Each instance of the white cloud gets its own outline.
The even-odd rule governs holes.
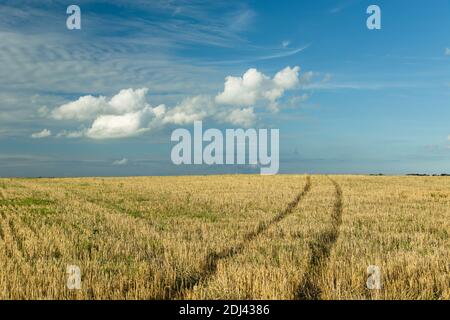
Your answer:
[[[109,102],[112,110],[118,114],[123,114],[128,112],[140,110],[149,106],[146,101],[146,95],[149,89],[145,88],[135,90],[131,89],[125,89],[120,91],[117,95],[113,96]]]
[[[202,95],[204,96],[197,96],[185,99],[173,109],[169,110],[162,120],[164,124],[184,125],[209,118],[212,118],[220,122],[228,123],[239,126],[248,127],[255,123],[256,116],[252,107],[241,109],[230,109],[227,107],[221,107],[217,105],[212,97]]]
[[[51,118],[58,120],[76,120],[81,121],[86,120],[90,120],[96,117],[100,113],[108,109],[108,104],[105,97],[95,97],[88,95],[89,96],[84,96],[73,102],[70,102],[59,107],[51,112]]]
[[[227,114],[223,117],[223,121],[231,123],[235,125],[240,126],[247,128],[252,126],[255,122],[256,120],[256,116],[252,107],[241,109],[236,109]]]
[[[215,108],[214,102],[211,97],[207,96],[203,96],[198,96],[192,97],[184,100],[179,104],[175,107],[167,112],[167,114],[163,117],[162,122],[168,124],[184,125],[192,123],[196,121],[202,120],[212,115],[216,111]]]
[[[250,69],[240,77],[230,76],[226,78],[223,92],[214,97],[207,95],[198,95],[184,99],[173,107],[169,108],[162,104],[153,108],[146,98],[148,88],[134,89],[124,89],[109,99],[103,96],[95,97],[90,95],[81,97],[75,101],[69,102],[58,107],[51,111],[45,110],[51,119],[81,122],[82,126],[76,131],[64,130],[58,133],[56,137],[76,138],[85,137],[93,139],[115,139],[131,137],[170,125],[180,126],[207,119],[212,119],[222,123],[227,123],[238,126],[249,127],[257,121],[257,103],[261,102],[263,106],[274,112],[279,111],[278,100],[283,97],[285,91],[297,88],[301,82],[307,81],[312,77],[312,73],[306,73],[299,79],[300,67],[287,67],[277,73],[272,79],[255,69]]]
[[[130,31],[126,38],[119,36],[110,25],[110,17],[94,16],[89,19],[91,27],[82,32],[93,41],[87,42],[78,37],[67,37],[67,29],[51,27],[58,22],[60,7],[48,4],[27,2],[27,10],[11,1],[2,6],[2,18],[0,22],[0,85],[4,92],[0,94],[3,108],[9,108],[11,112],[0,112],[0,121],[2,130],[9,125],[8,134],[30,135],[27,130],[14,124],[19,120],[28,120],[32,116],[47,117],[58,120],[85,122],[87,129],[99,115],[114,114],[111,109],[108,99],[121,89],[147,87],[151,88],[153,94],[167,97],[167,105],[175,105],[179,96],[197,95],[216,91],[218,83],[213,80],[222,77],[220,68],[212,68],[201,58],[180,57],[174,53],[180,48],[200,44],[234,48],[245,51],[253,63],[256,52],[261,56],[258,60],[275,58],[299,52],[278,47],[275,54],[273,48],[257,48],[246,41],[241,32],[247,30],[249,23],[253,22],[254,12],[242,3],[218,2],[207,8],[200,2],[135,1],[131,7],[152,12],[155,8],[170,19],[156,24],[152,21],[134,20],[118,17],[114,17],[114,27]],[[74,105],[56,110],[37,110],[42,106],[54,107],[63,105],[65,96],[72,96],[80,92],[92,93],[91,101],[86,97]],[[30,94],[41,96],[38,101],[29,102]],[[98,96],[97,92],[108,97],[106,103]],[[11,102],[3,99],[6,94],[14,98]],[[82,109],[83,104],[88,104],[90,109]],[[124,114],[129,112],[119,111],[115,114]],[[41,122],[43,128],[48,126],[45,122]],[[169,17],[176,10],[176,17]],[[77,102],[78,96],[70,102]],[[49,128],[58,133],[59,129]]]
[[[112,165],[117,166],[123,166],[128,164],[129,160],[127,158],[123,158],[123,159],[113,161]]]
[[[91,127],[86,132],[86,136],[93,139],[108,139],[123,138],[136,136],[148,130],[143,125],[143,119],[145,116],[145,111],[139,111],[134,113],[129,113],[122,115],[100,115],[93,123]]]
[[[64,130],[57,135],[58,137],[77,138],[84,136],[94,139],[105,139],[124,138],[138,135],[149,130],[149,124],[151,120],[160,118],[166,113],[166,107],[162,105],[152,108],[146,101],[147,88],[139,89],[123,89],[109,100],[105,96],[95,97],[90,95],[81,97],[77,100],[63,105],[53,110],[49,115],[54,119],[58,120],[93,121],[89,129],[74,131],[70,131]]]
[[[166,112],[166,106],[164,105],[160,105],[157,107],[153,108],[153,112],[157,118],[161,118]]]
[[[223,92],[216,96],[216,100],[218,103],[231,105],[248,106],[255,104],[260,94],[262,84],[265,80],[269,82],[269,79],[261,73],[254,69],[249,69],[242,77],[238,77],[228,76],[225,81],[225,87]]]
[[[287,67],[281,71],[276,74],[274,78],[274,81],[277,86],[283,89],[291,89],[295,87],[298,83],[299,81],[299,75],[300,67],[297,66],[293,68]]]
[[[225,81],[224,91],[220,93],[216,96],[216,102],[220,104],[224,104],[228,105],[246,107],[254,106],[257,102],[262,101],[268,102],[268,108],[274,111],[278,111],[277,100],[283,96],[286,90],[294,89],[299,83],[299,77],[300,67],[297,66],[293,68],[287,67],[276,74],[272,79],[255,69],[250,69],[241,77],[228,76]]]
[[[34,139],[36,139],[45,138],[51,136],[51,131],[47,129],[45,129],[39,132],[34,133],[30,136]]]
[[[100,114],[111,114],[122,115],[129,112],[141,110],[149,106],[146,101],[145,97],[148,91],[147,87],[135,90],[131,89],[124,89],[110,99],[109,102],[104,96],[96,97],[90,95],[81,97],[77,100],[63,105],[51,112],[51,117],[57,120],[75,120],[82,121],[95,119]]]

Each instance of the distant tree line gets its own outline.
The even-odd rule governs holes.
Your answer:
[[[427,177],[432,177],[430,176],[437,177],[446,177],[450,176],[450,174],[444,174],[446,173],[440,174],[425,174],[413,173],[409,173],[411,174],[406,174],[406,176],[410,176]],[[376,173],[378,174],[370,174],[370,176],[384,176],[384,174],[380,173]]]
[[[429,176],[435,176],[433,177],[439,176],[443,177],[446,176],[450,176],[450,174],[432,174],[434,175],[428,174],[423,174],[413,173],[411,174],[407,174],[407,176],[426,176],[424,177]]]

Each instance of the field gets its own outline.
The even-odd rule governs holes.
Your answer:
[[[60,179],[0,179],[0,299],[450,299],[450,178],[443,177],[305,176],[301,175],[257,176],[231,176],[190,177],[82,178]],[[68,290],[66,269],[68,265],[77,265],[81,271],[81,290]],[[371,265],[378,266],[381,273],[381,290],[367,289],[367,268]]]

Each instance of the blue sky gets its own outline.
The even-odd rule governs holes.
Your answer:
[[[280,129],[280,173],[373,173],[400,174],[412,172],[441,173],[450,171],[450,1],[360,1],[356,0],[284,1],[116,1],[112,4],[105,1],[44,1],[0,1],[0,176],[100,176],[197,174],[258,172],[248,167],[174,166],[170,159],[170,132],[179,127],[192,128],[192,119],[201,119],[206,127],[225,128],[247,127]],[[282,89],[275,99],[259,98],[246,103],[243,91],[238,98],[225,90],[226,78],[240,79],[250,69],[255,69],[256,75],[268,79],[264,89]],[[81,9],[82,30],[66,30],[66,7],[76,3]],[[382,30],[368,30],[366,9],[371,3],[381,7]],[[274,79],[282,69],[297,77],[295,85],[277,86]],[[119,134],[108,127],[114,119],[127,124]],[[116,116],[125,114],[123,102],[128,116],[112,119],[110,107]]]

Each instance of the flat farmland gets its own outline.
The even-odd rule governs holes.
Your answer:
[[[446,177],[400,177],[285,175],[271,176],[229,175],[222,176],[34,179],[0,179],[0,299],[302,299],[450,299],[450,179]],[[81,290],[68,289],[67,266],[77,266],[81,273]],[[378,288],[368,288],[368,266],[375,266],[378,270]]]

